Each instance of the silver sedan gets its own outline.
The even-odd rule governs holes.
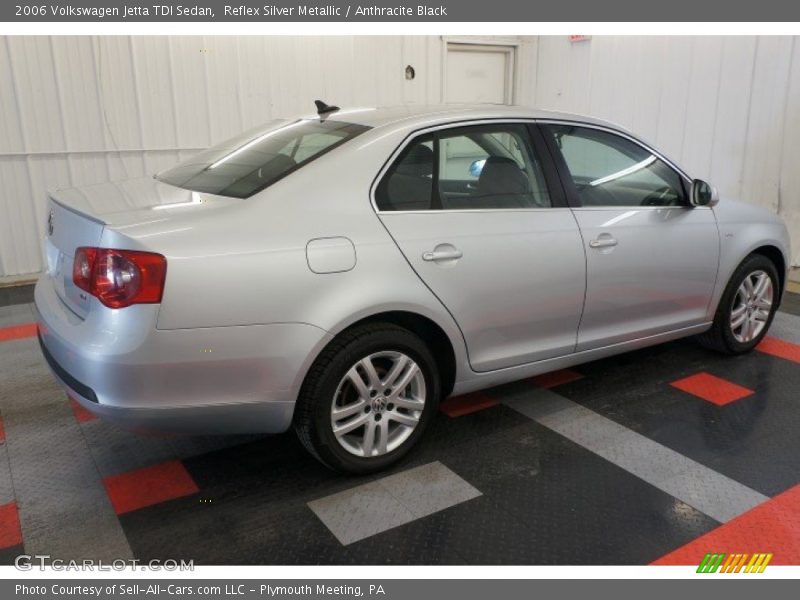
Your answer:
[[[325,465],[359,474],[383,468],[408,453],[436,413],[440,399],[694,334],[702,343],[729,354],[748,352],[765,336],[784,289],[790,244],[783,221],[763,209],[728,199],[720,201],[710,184],[693,178],[663,154],[619,127],[592,119],[515,107],[455,106],[343,110],[318,102],[318,112],[295,119],[271,122],[207,150],[155,177],[51,192],[46,237],[47,267],[34,293],[43,354],[70,396],[96,415],[132,429],[206,433],[281,432],[293,427],[306,447]]]

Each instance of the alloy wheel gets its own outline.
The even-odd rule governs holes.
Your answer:
[[[330,416],[332,430],[338,443],[351,454],[361,457],[373,457],[385,455],[402,445],[411,435],[418,425],[425,406],[426,394],[425,378],[418,364],[406,354],[396,351],[383,351],[368,355],[352,366],[340,381],[333,399]]]
[[[756,270],[746,276],[737,290],[734,298],[730,315],[730,325],[733,336],[739,343],[749,343],[760,335],[766,326],[771,312],[774,293],[772,281],[768,274],[762,270]]]

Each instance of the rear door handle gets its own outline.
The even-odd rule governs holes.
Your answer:
[[[453,260],[460,259],[463,255],[462,251],[455,249],[450,250],[436,250],[423,253],[422,258],[426,262],[436,261]]]
[[[603,248],[614,247],[618,245],[618,241],[614,238],[609,236],[610,237],[600,237],[596,239],[589,242],[589,246],[592,248]]]

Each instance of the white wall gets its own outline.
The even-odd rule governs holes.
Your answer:
[[[46,189],[152,174],[199,149],[265,120],[309,110],[315,97],[342,105],[387,105],[401,103],[435,103],[441,101],[443,41],[439,36],[319,37],[12,37],[0,38],[0,277],[40,271]],[[619,122],[647,138],[697,176],[710,179],[725,194],[766,205],[786,217],[795,241],[795,263],[800,259],[800,46],[790,37],[595,37],[572,45],[564,35],[537,38],[518,38],[516,102],[540,107],[586,113]],[[403,77],[406,64],[413,65],[418,76],[410,82]],[[498,43],[514,40],[487,37],[471,40]]]
[[[800,263],[800,44],[795,37],[651,37],[595,36],[587,42],[571,43],[566,36],[539,37],[534,103],[541,108],[578,112],[612,120],[647,138],[696,177],[707,179],[719,188],[722,196],[736,197],[767,207],[785,217],[793,238],[794,265]]]
[[[200,149],[268,119],[311,111],[316,97],[340,105],[390,105],[402,103],[436,103],[441,101],[443,41],[440,37],[402,36],[358,37],[30,37],[0,37],[0,276],[33,273],[42,269],[41,240],[45,219],[45,189],[149,175]],[[535,72],[535,39],[521,39],[517,58],[521,73]],[[527,77],[519,86],[519,100],[530,104],[532,96]],[[403,75],[407,64],[414,66],[417,78],[408,82]]]

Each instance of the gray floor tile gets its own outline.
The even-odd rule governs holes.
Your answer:
[[[4,505],[14,501],[15,498],[9,463],[5,443],[0,441],[0,505]]]
[[[35,319],[30,304],[18,304],[20,305],[0,306],[0,327],[7,327],[31,322]]]
[[[726,522],[768,500],[769,498],[737,482],[710,469],[703,467],[688,470],[664,482],[660,487],[666,492],[680,499],[689,505],[721,522]]]
[[[508,406],[667,493],[721,522],[727,521],[768,499],[752,489],[712,470],[665,446],[660,444],[550,390],[535,389],[514,395],[513,399],[505,402]]]
[[[101,482],[99,474],[86,446],[86,442],[65,400],[61,404],[38,402],[36,397],[27,396],[27,400],[32,402],[32,407],[22,410],[4,410],[10,460],[26,551],[32,554],[41,553],[57,557],[127,558],[133,555]]]
[[[597,452],[600,456],[655,486],[661,488],[666,480],[694,467],[696,463],[674,451],[629,430],[623,432],[612,438],[605,438],[603,445]],[[643,454],[645,448],[647,453]]]
[[[307,503],[311,509],[344,546],[414,520],[415,516],[386,490],[379,482],[372,482]]]
[[[480,496],[481,492],[439,462],[434,462],[382,478],[309,503],[312,510],[342,543],[346,545]]]
[[[795,343],[800,343],[800,317],[785,312],[779,311],[775,315],[773,322],[767,335]]]
[[[378,481],[388,492],[402,504],[417,518],[431,514],[480,496],[481,492],[438,461],[382,478]]]
[[[0,403],[6,434],[6,446],[26,552],[30,554],[48,554],[54,558],[102,558],[106,560],[132,557],[132,552],[108,498],[80,427],[76,421],[63,391],[49,373],[34,340],[21,340],[0,345],[5,348],[14,344],[16,352],[4,353],[2,360],[4,367],[0,373]]]

